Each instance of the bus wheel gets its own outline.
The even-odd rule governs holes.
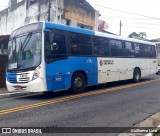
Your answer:
[[[86,80],[84,74],[80,73],[75,73],[72,78],[71,84],[71,88],[74,93],[80,93],[84,91],[86,86]]]
[[[139,82],[141,77],[140,70],[136,68],[134,71],[133,76],[133,80],[135,83]]]

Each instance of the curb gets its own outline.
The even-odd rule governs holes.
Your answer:
[[[0,94],[0,99],[3,98],[13,97],[18,96],[24,96],[29,94],[33,94],[34,93],[26,92],[16,92],[12,93],[8,93]]]
[[[159,131],[160,129],[160,124],[159,126],[160,122],[160,111],[156,112],[158,113],[155,113],[152,115],[148,117],[139,123],[135,124],[133,127],[139,128],[137,127],[142,128],[151,128],[149,127],[154,128],[158,128]],[[125,131],[122,133],[120,133],[116,136],[153,136],[153,133],[145,133],[147,134],[143,133],[125,133]]]

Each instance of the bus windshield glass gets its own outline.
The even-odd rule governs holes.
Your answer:
[[[31,32],[24,35],[13,37],[10,40],[8,46],[8,70],[22,70],[30,68],[34,68],[41,64],[41,55],[42,43],[41,41],[42,37],[40,32],[34,33]]]

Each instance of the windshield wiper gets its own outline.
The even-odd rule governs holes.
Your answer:
[[[27,45],[30,40],[32,36],[32,32],[30,32],[26,37],[26,39],[25,37],[23,44],[21,41],[20,44],[21,44],[20,47],[20,51],[23,51]]]

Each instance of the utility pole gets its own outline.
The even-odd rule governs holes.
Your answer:
[[[51,1],[49,0],[48,5],[48,21],[51,21],[50,15],[51,17],[50,13],[51,15]]]
[[[122,23],[120,19],[120,25],[119,36],[121,36],[121,33]]]
[[[55,23],[58,23],[58,4],[57,0],[56,1],[55,7],[56,11],[55,10],[56,14],[56,19]]]
[[[38,21],[40,21],[40,6],[41,2],[39,0],[38,2]]]

